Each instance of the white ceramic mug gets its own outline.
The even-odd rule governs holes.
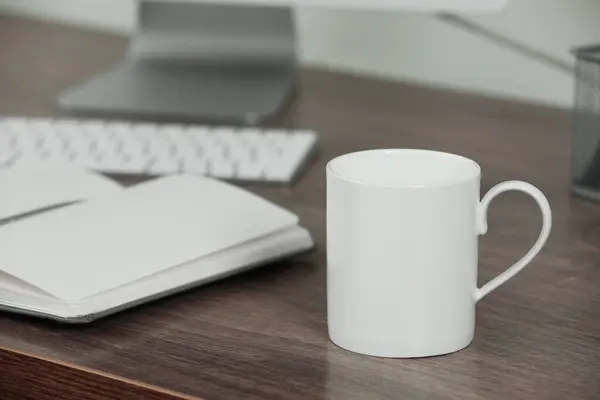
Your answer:
[[[547,199],[536,187],[524,182],[512,181],[496,185],[480,202],[480,166],[472,160],[456,155],[432,151],[399,149],[357,152],[336,158],[327,164],[327,278],[328,328],[331,341],[344,349],[368,355],[386,357],[422,357],[451,353],[469,345],[474,336],[476,303],[520,271],[536,256],[546,242],[551,229],[551,211]],[[486,212],[490,201],[499,194],[511,190],[523,191],[533,197],[541,208],[543,223],[540,235],[530,252],[499,276],[482,287],[477,289],[478,236],[487,232]]]

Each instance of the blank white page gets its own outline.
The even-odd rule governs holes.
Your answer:
[[[65,166],[19,166],[0,170],[0,219],[7,218],[57,205],[104,196],[110,196],[122,190],[121,185],[105,176],[86,170]]]
[[[94,200],[42,214],[0,228],[0,269],[67,302],[73,302],[131,282],[166,269],[297,224],[297,216],[259,197],[228,184],[207,178],[186,176],[176,176],[151,181],[122,191],[111,197]]]

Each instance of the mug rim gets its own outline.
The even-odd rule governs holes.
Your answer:
[[[481,173],[481,168],[479,164],[473,160],[467,157],[452,153],[434,150],[402,148],[385,148],[381,149],[374,149],[357,151],[344,154],[331,159],[326,166],[326,171],[331,173],[336,177],[342,180],[356,184],[367,186],[378,187],[399,188],[397,189],[408,188],[412,189],[421,188],[432,188],[449,187],[476,179],[480,179]],[[355,178],[341,173],[332,168],[335,162],[347,157],[371,154],[373,153],[389,153],[400,154],[417,153],[425,155],[433,155],[439,157],[443,157],[450,158],[471,164],[474,172],[471,174],[465,174],[447,182],[432,184],[382,184]]]

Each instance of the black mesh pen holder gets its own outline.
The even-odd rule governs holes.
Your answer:
[[[576,194],[592,200],[600,201],[600,45],[580,47],[574,51],[576,57],[575,74],[575,99],[573,119],[573,128],[571,158],[571,167],[572,191]]]

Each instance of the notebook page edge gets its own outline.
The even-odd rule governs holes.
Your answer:
[[[29,283],[19,278],[4,271],[0,270],[0,290],[7,293],[14,292],[19,294],[34,295],[40,297],[52,298],[55,299],[55,297],[51,294],[45,291],[39,287],[35,285]],[[0,304],[2,301],[4,297],[0,297]]]
[[[0,220],[6,220],[20,215],[33,213],[65,204],[83,201],[119,192],[125,188],[116,181],[105,176],[85,169],[72,167],[45,167],[32,165],[28,166],[22,165],[0,170],[0,187],[6,194],[0,200]],[[16,189],[19,191],[12,196],[7,197],[6,192]],[[32,189],[34,193],[42,191],[44,195],[40,196],[31,195]],[[48,193],[47,188],[54,186],[54,191]],[[66,183],[65,179],[71,180]]]

